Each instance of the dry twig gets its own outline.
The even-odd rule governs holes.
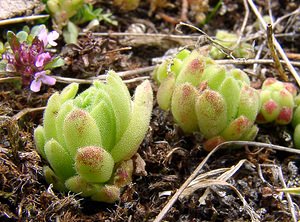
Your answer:
[[[283,187],[283,188],[287,188],[287,186],[285,182],[281,167],[273,164],[260,164],[259,167],[270,167],[274,169],[276,169],[277,174]],[[288,203],[292,217],[294,222],[297,222],[297,218],[293,201],[292,200],[291,195],[289,193],[285,193],[288,201]],[[264,182],[264,178],[262,176],[262,172],[261,174],[260,172],[261,178]]]
[[[275,37],[274,38],[273,40],[275,47],[281,56],[282,58],[286,63],[288,68],[293,76],[297,82],[300,87],[300,78],[297,72],[289,60],[284,51]],[[258,10],[256,6],[252,0],[248,0],[248,2],[253,11],[259,20],[262,25],[265,31],[267,29],[267,25],[262,16]]]
[[[48,15],[32,15],[34,16],[29,16],[14,18],[2,20],[0,22],[0,26],[8,25],[17,23],[33,21],[34,20],[45,18],[47,18],[50,16]]]
[[[182,193],[186,188],[196,177],[200,171],[207,162],[211,156],[219,150],[227,147],[230,146],[236,145],[241,146],[258,146],[272,149],[280,151],[288,152],[298,154],[300,154],[300,150],[285,147],[276,145],[257,142],[243,141],[229,141],[221,144],[214,148],[197,167],[193,172],[175,193],[157,216],[154,221],[155,222],[160,222],[168,212],[169,210],[174,204]]]
[[[247,2],[247,0],[243,0],[243,2],[245,10],[245,16],[240,30],[239,37],[234,47],[232,48],[234,49],[238,47],[242,39],[242,37],[246,27],[249,15],[249,8]]]
[[[268,46],[270,50],[271,55],[274,61],[275,67],[276,68],[278,72],[280,77],[285,81],[288,81],[288,77],[285,73],[280,62],[278,55],[274,47],[273,41],[274,43],[273,29],[271,24],[268,24],[267,27],[267,38]]]

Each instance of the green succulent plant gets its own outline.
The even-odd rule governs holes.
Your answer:
[[[131,158],[136,152],[144,137],[149,125],[153,102],[153,95],[151,86],[149,81],[145,81],[137,87],[132,101],[128,90],[126,86],[115,72],[109,70],[106,84],[97,81],[90,87],[75,97],[78,89],[78,84],[73,83],[68,86],[60,93],[54,93],[50,98],[44,113],[43,126],[38,126],[34,132],[34,137],[37,149],[43,158],[47,160],[50,166],[44,166],[44,174],[47,182],[53,184],[55,188],[61,191],[69,190],[78,193],[85,197],[91,197],[92,200],[112,203],[117,200],[120,194],[120,189],[131,181],[133,169],[133,162]]]
[[[251,45],[249,43],[243,42],[236,46],[236,44],[238,40],[238,35],[233,33],[230,33],[226,31],[222,30],[218,30],[216,34],[216,42],[229,49],[232,49],[232,55],[237,58],[253,58],[254,56],[254,52]],[[212,46],[210,50],[209,55],[214,59],[222,59],[226,57],[226,54],[221,51],[217,47],[213,46]]]
[[[285,125],[290,123],[293,117],[293,110],[295,105],[294,100],[297,93],[296,87],[292,84],[279,81],[274,78],[267,78],[263,83],[261,90],[260,89],[261,108],[256,121],[259,123],[267,123],[274,122],[278,124]]]
[[[201,132],[207,140],[205,148],[209,150],[222,141],[231,140],[253,140],[258,132],[258,128],[254,124],[260,105],[258,92],[254,88],[250,87],[250,81],[248,76],[242,71],[238,69],[227,70],[226,67],[218,65],[211,58],[201,55],[196,49],[191,52],[185,49],[177,54],[174,58],[165,61],[155,69],[153,75],[160,85],[157,94],[157,101],[159,106],[164,110],[170,110],[175,120],[185,133]]]

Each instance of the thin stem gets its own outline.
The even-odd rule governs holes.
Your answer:
[[[267,26],[267,38],[268,46],[270,50],[271,55],[274,61],[275,68],[276,68],[280,76],[284,81],[288,81],[288,77],[285,73],[280,62],[278,55],[274,47],[273,41],[274,41],[273,31],[272,26],[273,25],[269,24]]]
[[[237,42],[233,48],[234,49],[239,46],[240,43],[242,39],[243,34],[245,30],[249,16],[249,8],[247,2],[247,0],[243,0],[243,2],[245,10],[245,15],[242,25]]]
[[[0,26],[2,26],[12,24],[24,22],[26,22],[30,21],[44,18],[48,18],[50,16],[48,15],[32,15],[34,16],[29,16],[14,18],[3,20],[0,21]]]
[[[274,22],[273,26],[274,30],[276,26],[283,20],[290,17],[291,16],[295,15],[300,14],[300,7],[297,8],[297,9],[290,13],[286,14],[279,18]]]
[[[288,68],[293,76],[297,82],[300,87],[300,78],[297,72],[289,60],[284,51],[274,36],[274,43],[275,47],[281,56],[282,58],[286,63]],[[252,9],[255,14],[259,20],[262,25],[265,31],[267,29],[267,25],[262,16],[259,12],[256,6],[253,2],[252,0],[248,0],[248,2]]]

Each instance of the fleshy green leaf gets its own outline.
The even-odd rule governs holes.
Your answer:
[[[110,96],[114,112],[115,112],[116,126],[116,143],[120,140],[128,125],[131,119],[131,98],[127,87],[123,82],[121,78],[113,71],[112,70],[108,72],[108,74],[106,88],[107,91]]]
[[[113,158],[116,163],[131,158],[136,152],[139,147],[148,129],[149,124],[153,105],[153,94],[150,82],[149,81],[145,81],[137,87],[134,96],[132,111],[132,117],[128,126],[125,132],[121,138],[115,146],[111,151]]]
[[[64,126],[64,121],[67,115],[74,109],[75,109],[74,105],[72,100],[69,100],[63,104],[60,109],[55,120],[56,131],[57,133],[56,138],[57,136],[57,141],[64,147],[66,147],[66,144],[64,135],[64,131],[63,124]]]
[[[225,101],[222,95],[217,92],[212,90],[206,89],[202,93],[198,98],[196,102],[196,113],[200,132],[202,132],[207,139],[211,138],[221,133],[227,125],[227,106]]]
[[[57,138],[57,134],[56,129],[55,120],[60,109],[61,103],[59,94],[56,92],[50,97],[48,101],[47,106],[44,113],[44,119],[43,124],[44,122],[45,138],[48,140],[52,138],[56,139]]]
[[[251,129],[251,128],[253,124],[249,119],[244,116],[240,116],[231,122],[228,126],[221,134],[225,140],[229,141],[232,140],[239,140],[242,136],[244,134]]]
[[[285,107],[294,108],[294,100],[293,96],[288,90],[284,89],[281,89],[283,90],[273,92],[272,96],[274,99],[276,98],[281,107]]]
[[[218,90],[220,86],[224,80],[226,76],[226,71],[224,67],[213,64],[209,64],[211,65],[207,65],[203,73],[203,75],[201,79],[201,81],[207,81],[207,83],[210,89],[217,90]]]
[[[43,174],[45,178],[47,183],[49,184],[53,184],[53,187],[57,190],[61,191],[65,191],[66,190],[63,182],[53,171],[49,166],[44,166],[43,169]]]
[[[227,118],[229,124],[236,116],[238,111],[238,107],[240,98],[240,87],[237,81],[232,77],[229,77],[225,79],[221,85],[219,90],[220,94],[221,94],[226,102],[227,108]]]
[[[34,139],[36,146],[37,150],[41,156],[45,159],[46,159],[45,152],[44,153],[45,137],[44,128],[42,126],[38,126],[34,131]]]
[[[101,188],[101,186],[97,184],[90,183],[83,179],[81,176],[77,175],[66,180],[65,184],[66,188],[75,193],[81,193],[80,195],[84,197],[88,197],[94,194],[97,190]]]
[[[294,112],[292,122],[293,127],[296,127],[299,123],[300,125],[300,106],[297,106],[297,107]]]
[[[255,125],[254,125],[250,128],[252,129],[250,129],[243,134],[241,138],[238,139],[240,140],[249,141],[253,141],[255,138],[259,130],[259,128]]]
[[[63,103],[68,100],[74,98],[78,90],[78,86],[79,87],[78,83],[72,83],[70,84],[66,87],[64,88],[60,94],[60,99],[62,103]]]
[[[172,96],[175,86],[175,80],[174,75],[169,75],[167,78],[162,81],[157,92],[157,102],[160,108],[164,110],[166,110],[170,109]]]
[[[75,174],[75,169],[74,171],[73,165],[74,161],[73,160],[69,154],[56,140],[52,139],[45,144],[45,153],[46,157],[52,168],[57,176],[63,180],[65,180]]]
[[[191,53],[192,52],[187,49],[182,49],[184,50],[180,50],[176,55],[175,58],[176,58],[183,61],[184,59],[188,57]]]
[[[270,99],[262,104],[260,112],[263,116],[266,122],[271,122],[275,120],[279,114],[280,112],[280,108],[281,108],[277,102],[272,99]]]
[[[293,136],[294,144],[296,148],[300,149],[300,124],[298,124],[295,128]]]
[[[84,110],[76,108],[66,116],[63,127],[64,135],[67,147],[67,151],[68,150],[72,157],[76,154],[78,148],[88,146],[97,146],[101,147],[102,146],[100,133],[96,123],[89,113]]]
[[[190,55],[183,61],[182,68],[176,79],[176,85],[188,82],[197,87],[200,83],[200,80],[203,74],[204,68],[205,70],[206,63],[203,56],[196,50],[193,50]]]
[[[111,155],[107,151],[100,147],[92,146],[85,146],[87,147],[83,147],[79,148],[76,154],[75,159],[75,168],[78,174],[84,179],[88,182],[95,183],[102,183],[106,182],[111,178],[114,166],[114,161]]]
[[[239,108],[237,116],[239,116],[243,115],[253,122],[254,122],[260,109],[260,98],[258,92],[253,88],[245,84],[245,85],[242,86],[240,94]]]
[[[232,68],[229,72],[229,75],[233,76],[236,80],[239,80],[247,84],[248,85],[250,85],[250,80],[247,74],[241,70],[236,68],[233,69]]]
[[[104,186],[98,189],[95,194],[94,193],[91,197],[92,200],[97,201],[109,203],[113,203],[120,199],[120,188],[114,185],[104,185]]]
[[[32,27],[30,31],[30,35],[34,38],[34,37],[39,35],[42,29],[47,29],[45,25],[43,24],[41,25],[37,25]]]
[[[102,147],[106,150],[110,151],[114,145],[115,141],[116,128],[115,123],[115,117],[111,104],[107,104],[106,102],[102,101],[100,101],[98,105],[92,109],[90,113],[91,115],[94,119],[95,120],[101,135]]]
[[[180,72],[180,71],[182,67],[183,61],[179,59],[175,58],[172,60],[172,65],[170,66],[170,70],[172,74],[176,77],[177,77]]]
[[[192,84],[188,83],[184,83],[175,87],[175,89],[173,93],[171,105],[171,110],[175,120],[183,130],[186,133],[191,133],[195,131],[197,131],[198,127],[197,122],[197,117],[195,111],[195,106],[196,98],[198,94],[196,89]]]
[[[164,60],[160,65],[156,66],[153,72],[153,78],[159,83],[161,83],[163,80],[167,78],[168,74],[168,67],[170,63],[170,61],[168,60]]]

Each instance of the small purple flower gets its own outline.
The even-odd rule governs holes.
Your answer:
[[[14,72],[22,76],[22,86],[27,88],[30,84],[30,89],[35,92],[40,91],[41,84],[51,85],[55,85],[56,79],[47,75],[53,67],[51,65],[51,61],[57,61],[58,57],[54,58],[49,52],[45,51],[46,46],[54,46],[58,44],[54,41],[60,36],[57,32],[53,31],[49,33],[45,26],[41,25],[31,33],[33,38],[32,40],[19,42],[18,37],[14,33],[9,31],[7,35],[8,37],[8,42],[10,46],[9,50],[2,54],[2,58],[6,64],[6,71]],[[35,35],[37,31],[39,34]]]
[[[56,83],[56,79],[47,75],[46,72],[47,71],[43,71],[35,73],[34,78],[35,79],[31,82],[30,89],[34,92],[39,92],[41,87],[42,83],[48,85],[54,85]]]
[[[54,40],[58,39],[59,35],[59,33],[55,31],[52,31],[48,33],[47,29],[45,28],[46,27],[42,28],[38,36],[39,40],[41,40],[43,42],[45,47],[49,44],[49,45],[54,46],[58,45],[57,44]]]
[[[44,53],[40,54],[36,57],[35,66],[39,68],[40,67],[44,67],[46,63],[47,64],[51,59],[51,56],[49,52]]]
[[[47,35],[47,30],[44,26],[44,29],[43,27],[38,35],[38,39],[42,41],[44,44],[45,47],[48,43],[47,38],[48,33]]]
[[[57,46],[57,44],[54,40],[58,39],[59,35],[59,33],[55,31],[51,31],[48,35],[47,40],[48,40],[48,44],[50,44],[52,46]]]

